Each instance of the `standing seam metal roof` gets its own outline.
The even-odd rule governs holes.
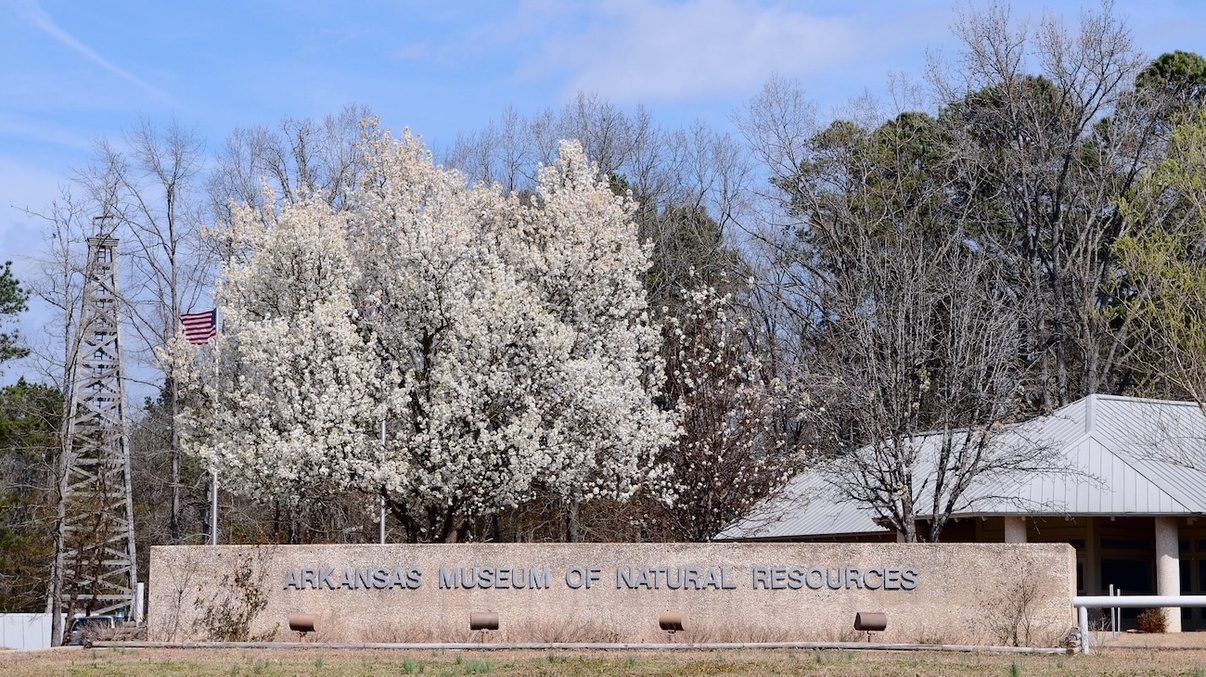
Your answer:
[[[995,441],[1015,451],[1033,449],[1036,456],[1048,455],[1054,469],[1046,472],[983,475],[975,480],[953,516],[1018,515],[1206,515],[1206,417],[1196,403],[1101,395],[1093,395],[1070,404],[1051,414],[1007,429]],[[717,535],[719,539],[777,538],[882,533],[888,531],[876,523],[874,511],[846,501],[820,471],[808,471],[794,478],[783,493],[761,504],[753,515]],[[937,442],[924,438],[918,441],[933,459]],[[929,496],[921,495],[920,504],[929,503]]]

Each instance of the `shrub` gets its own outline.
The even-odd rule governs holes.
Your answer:
[[[1139,614],[1136,619],[1136,626],[1139,631],[1147,633],[1165,633],[1167,629],[1167,621],[1163,612],[1161,609],[1146,609]]]

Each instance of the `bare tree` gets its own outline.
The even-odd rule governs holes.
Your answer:
[[[32,364],[41,379],[54,384],[66,396],[71,380],[67,371],[75,353],[74,332],[78,319],[85,264],[84,240],[91,234],[92,218],[97,215],[95,205],[73,193],[70,186],[61,186],[59,197],[43,212],[26,211],[27,215],[44,223],[42,249],[30,259],[35,273],[25,283],[34,299],[52,311],[48,320],[31,336]]]
[[[1019,338],[1014,327],[1025,310],[996,251],[999,245],[980,231],[976,212],[958,196],[969,188],[966,177],[939,150],[943,132],[939,122],[925,113],[902,113],[872,129],[846,120],[806,137],[811,122],[786,118],[806,110],[794,89],[770,88],[751,108],[747,129],[772,173],[772,184],[780,193],[780,224],[763,232],[774,295],[790,321],[776,335],[791,344],[798,405],[817,453],[834,457],[830,479],[848,498],[868,505],[910,541],[919,539],[918,520],[931,522],[925,537],[936,541],[952,511],[962,507],[967,489],[975,478],[1027,469],[1035,460],[1027,452],[1002,454],[994,442],[1001,425],[1021,415],[1020,386],[1027,372],[1016,363]]]
[[[991,262],[961,243],[958,234],[940,241],[897,230],[901,243],[865,242],[866,263],[830,278],[834,293],[826,294],[829,318],[821,334],[808,380],[817,428],[827,434],[828,447],[837,454],[829,480],[852,499],[874,508],[881,518],[911,541],[920,539],[916,524],[919,518],[929,522],[928,540],[937,541],[951,512],[966,507],[965,493],[974,480],[1038,467],[1040,455],[1029,449],[1003,451],[995,440],[1003,425],[1019,417],[1021,375],[1013,365],[1018,338],[1014,330],[1018,303]]]
[[[966,200],[979,203],[984,227],[993,232],[1016,274],[1012,283],[1034,304],[1034,315],[1021,318],[1022,356],[1039,367],[1026,387],[1032,406],[1045,412],[1086,394],[1126,388],[1127,376],[1122,362],[1126,332],[1111,331],[1111,319],[1105,311],[1111,300],[1109,279],[1115,264],[1109,245],[1126,227],[1114,203],[1131,188],[1139,172],[1158,147],[1151,116],[1138,109],[1129,88],[1145,59],[1134,47],[1127,27],[1113,15],[1108,1],[1099,12],[1083,12],[1077,32],[1071,33],[1058,19],[1047,15],[1033,28],[1012,22],[1007,6],[995,4],[982,11],[963,11],[954,29],[964,47],[954,64],[932,59],[928,75],[940,100],[946,135],[939,140],[946,155],[961,164],[979,192],[965,191]]]
[[[577,140],[603,176],[621,179],[617,188],[632,189],[638,196],[647,193],[663,168],[660,154],[664,149],[663,131],[654,125],[651,114],[641,106],[629,113],[597,95],[580,93],[575,99],[558,110],[548,108],[530,117],[522,117],[512,108],[504,109],[499,118],[477,132],[461,134],[443,157],[444,162],[463,171],[470,180],[497,184],[507,193],[532,191],[537,177],[536,168],[554,163],[558,146],[561,140]]]
[[[63,579],[64,523],[67,487],[69,415],[72,393],[74,358],[79,348],[79,318],[81,313],[85,265],[84,242],[91,233],[94,208],[88,201],[77,198],[67,186],[60,188],[60,195],[44,213],[26,211],[46,224],[43,251],[33,260],[36,271],[27,285],[37,301],[52,309],[51,319],[34,335],[38,338],[32,344],[33,366],[45,380],[57,384],[59,418],[54,423],[56,433],[52,458],[48,459],[47,488],[54,501],[54,553],[47,559],[51,565],[51,575],[45,590],[50,610],[60,609],[62,592],[66,583]],[[52,619],[52,637],[61,637],[63,632],[61,615],[56,613]]]
[[[350,192],[356,188],[365,165],[360,144],[362,126],[376,129],[376,117],[369,107],[348,104],[338,114],[325,116],[322,120],[284,118],[274,130],[264,126],[238,127],[228,136],[224,147],[218,154],[215,168],[209,177],[208,188],[214,225],[221,226],[231,223],[231,205],[263,205],[265,187],[269,188],[277,200],[293,204],[314,191],[333,208],[337,209],[345,203]]]
[[[125,272],[125,310],[136,339],[132,356],[145,365],[157,365],[152,350],[167,343],[179,330],[179,315],[188,311],[201,299],[214,275],[214,259],[201,244],[200,231],[203,222],[202,175],[205,160],[203,143],[196,134],[175,121],[162,130],[145,121],[125,135],[120,146],[108,140],[99,141],[95,163],[78,174],[77,181],[87,188],[119,236],[124,240]],[[173,416],[161,422],[165,438],[150,451],[151,455],[163,454],[170,460],[168,518],[168,537],[171,543],[181,542],[186,536],[182,522],[184,478],[182,474],[179,436],[173,421],[180,408],[180,396],[175,381],[165,374],[159,384],[164,404]]]

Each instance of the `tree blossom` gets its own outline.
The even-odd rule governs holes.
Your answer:
[[[783,411],[784,388],[777,381],[765,378],[762,366],[749,347],[750,330],[729,294],[722,294],[690,270],[686,281],[692,288],[679,290],[680,315],[666,318],[665,334],[667,361],[666,399],[682,413],[684,431],[675,444],[665,449],[661,458],[664,466],[648,485],[660,526],[679,539],[705,542],[750,511],[761,500],[781,489],[798,465],[775,418]]]
[[[347,218],[315,200],[282,207],[280,214],[243,208],[236,211],[239,237],[251,253],[230,265],[217,291],[225,326],[208,351],[209,363],[198,365],[188,382],[205,394],[189,412],[191,449],[222,471],[224,484],[256,498],[309,499],[359,486],[367,458],[376,451],[377,441],[368,422],[380,417],[380,397],[389,385],[372,343],[358,332],[351,293],[358,274],[346,245]]]
[[[657,333],[648,321],[641,278],[649,266],[648,251],[637,239],[631,200],[613,195],[576,144],[563,144],[557,163],[541,170],[539,188],[526,204],[492,186],[467,186],[461,174],[435,166],[422,143],[405,132],[399,140],[387,134],[363,140],[367,168],[360,187],[337,213],[316,199],[270,211],[237,210],[228,234],[241,258],[230,266],[218,291],[227,326],[204,362],[193,367],[192,383],[211,381],[192,412],[194,449],[222,469],[226,485],[256,497],[299,498],[352,489],[382,496],[412,541],[465,538],[472,520],[525,502],[538,490],[552,490],[570,506],[594,496],[629,497],[647,474],[657,453],[677,432],[673,416],[655,407],[660,370]],[[384,421],[385,444],[377,437]]]

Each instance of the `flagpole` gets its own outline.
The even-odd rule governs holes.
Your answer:
[[[214,546],[218,545],[218,472],[216,460],[211,460],[211,527],[210,544]],[[217,391],[219,371],[220,355],[218,351],[218,345],[215,339],[214,346],[214,386],[215,398],[213,402],[213,415],[216,421],[218,409],[216,395]],[[214,311],[214,327],[217,328],[217,307]]]
[[[211,485],[212,489],[211,516],[211,532],[210,545],[217,545],[217,527],[218,505],[218,474],[216,468],[211,468]]]
[[[386,544],[386,505],[384,491],[380,497],[379,535],[380,544]],[[381,443],[384,451],[386,443],[386,423],[383,417],[381,424]]]

